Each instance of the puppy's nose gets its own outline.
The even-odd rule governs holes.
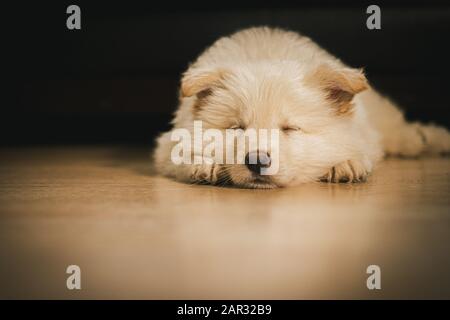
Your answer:
[[[248,169],[253,172],[257,174],[261,174],[260,173],[261,168],[265,168],[270,167],[271,161],[271,159],[269,153],[260,151],[258,150],[259,151],[255,151],[247,153],[245,159],[245,163]]]

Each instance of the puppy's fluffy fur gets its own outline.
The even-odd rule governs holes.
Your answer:
[[[198,165],[175,165],[171,160],[171,150],[175,143],[171,141],[171,131],[164,133],[157,140],[158,145],[154,157],[156,168],[162,174],[186,182],[226,183],[249,188],[265,188],[289,186],[311,181],[346,182],[364,181],[384,154],[399,156],[413,157],[428,153],[432,155],[450,151],[450,134],[446,129],[432,125],[407,122],[402,113],[394,104],[371,88],[362,71],[348,67],[308,38],[293,32],[263,27],[244,30],[218,40],[191,65],[182,77],[180,103],[173,120],[174,128],[186,128],[192,130],[194,120],[203,120],[203,129],[214,128],[222,130],[236,127],[262,129],[280,128],[279,172],[262,180],[256,178],[245,165],[202,164]]]

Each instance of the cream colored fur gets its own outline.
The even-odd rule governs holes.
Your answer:
[[[245,165],[206,165],[175,165],[171,160],[171,150],[175,143],[171,141],[171,131],[164,133],[158,139],[154,159],[158,172],[181,181],[192,183],[230,184],[250,188],[269,188],[290,186],[310,181],[349,182],[364,181],[383,155],[414,157],[426,154],[448,153],[450,149],[450,135],[447,130],[438,126],[407,122],[398,107],[371,88],[361,70],[350,68],[321,48],[310,39],[293,32],[263,27],[244,30],[218,40],[194,62],[182,76],[180,103],[172,123],[175,128],[192,128],[194,120],[202,120],[205,129],[212,128],[223,130],[237,127],[261,129],[279,128],[284,130],[280,136],[280,170],[276,175],[268,177],[264,183],[257,182]]]

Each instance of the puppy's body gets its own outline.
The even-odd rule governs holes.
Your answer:
[[[171,159],[171,151],[176,142],[171,141],[171,132],[164,133],[158,139],[158,146],[155,153],[155,164],[158,172],[184,182],[204,182],[214,184],[226,182],[243,187],[264,188],[295,185],[304,182],[322,180],[333,182],[354,182],[364,180],[384,154],[404,156],[416,156],[427,153],[450,152],[450,134],[446,129],[434,126],[407,122],[397,107],[370,87],[362,72],[348,67],[307,38],[296,33],[262,27],[248,29],[218,40],[193,63],[182,77],[180,104],[173,121],[174,129],[185,128],[192,131],[194,120],[202,120],[204,129],[213,128],[224,131],[229,128],[280,129],[279,154],[279,170],[277,174],[260,179],[244,165],[200,164],[188,164],[175,165]]]

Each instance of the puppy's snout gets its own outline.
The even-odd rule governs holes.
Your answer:
[[[256,151],[255,151],[247,153],[245,159],[245,164],[249,170],[257,174],[261,174],[260,173],[261,168],[265,168],[270,167],[271,161],[271,159],[269,153],[264,151],[258,151],[260,150]]]

